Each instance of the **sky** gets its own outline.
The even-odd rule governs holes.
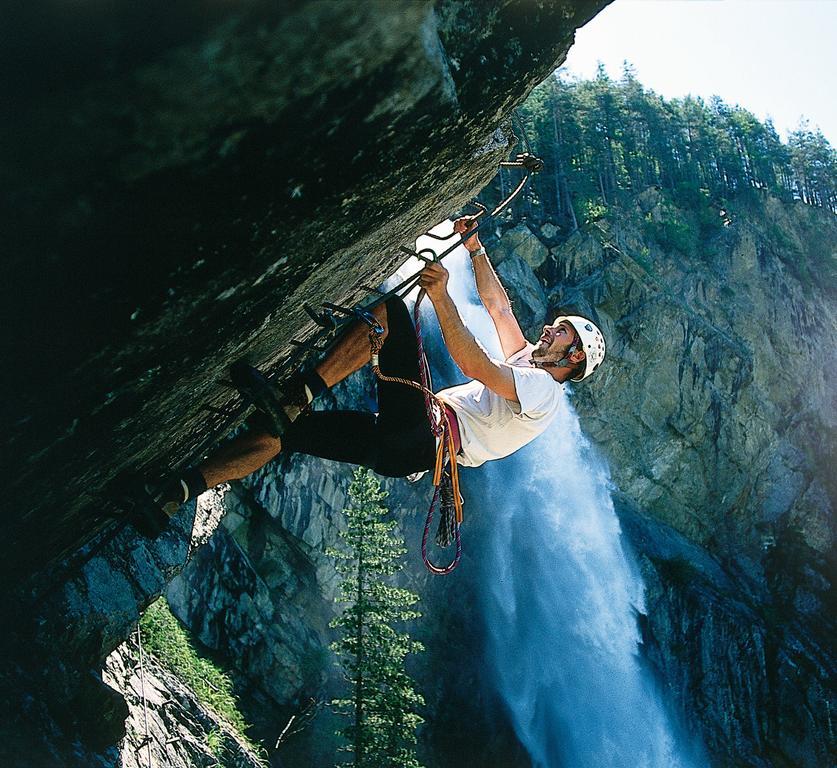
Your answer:
[[[801,115],[808,119],[812,130],[818,126],[832,145],[837,147],[837,89],[834,84],[837,73],[837,0],[616,0],[576,33],[576,40],[561,71],[584,79],[594,77],[599,60],[612,78],[621,78],[625,59],[634,65],[639,82],[668,99],[690,94],[708,99],[717,94],[729,105],[739,104],[763,120],[770,116],[782,139],[799,125]]]

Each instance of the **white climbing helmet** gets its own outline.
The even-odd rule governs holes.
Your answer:
[[[565,316],[557,316],[554,322],[556,324],[566,321],[570,324],[579,336],[585,356],[585,368],[582,375],[571,379],[574,383],[581,381],[593,373],[605,358],[606,347],[604,338],[599,328],[590,320],[582,316],[573,315]]]

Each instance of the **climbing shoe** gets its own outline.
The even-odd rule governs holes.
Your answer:
[[[265,424],[270,434],[277,438],[284,433],[290,425],[291,420],[278,396],[278,392],[276,388],[259,369],[240,359],[230,367],[230,377],[233,385],[247,403],[253,406],[266,416]]]

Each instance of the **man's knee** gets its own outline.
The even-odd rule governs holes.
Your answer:
[[[377,309],[383,309],[383,314],[384,320],[382,323],[385,329],[385,339],[391,330],[394,330],[397,335],[403,335],[407,329],[414,329],[413,322],[410,311],[402,298],[398,296],[392,296],[384,303],[380,305]]]

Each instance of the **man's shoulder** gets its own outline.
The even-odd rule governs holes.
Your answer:
[[[533,417],[550,415],[560,405],[562,386],[559,382],[555,381],[548,372],[530,365],[512,366],[518,400],[521,406],[521,412]]]

